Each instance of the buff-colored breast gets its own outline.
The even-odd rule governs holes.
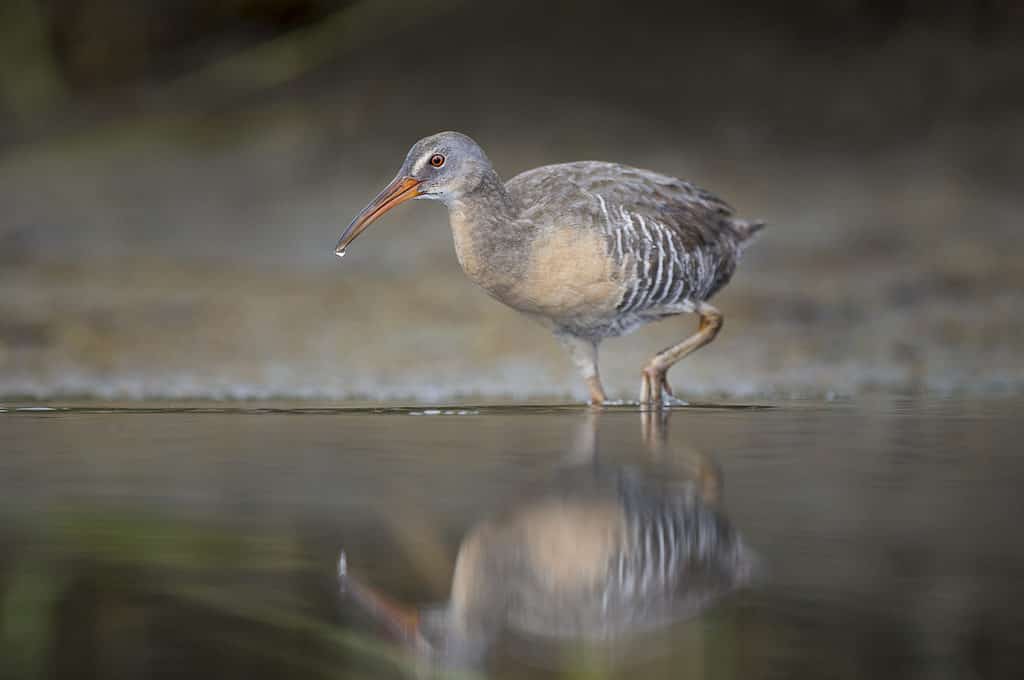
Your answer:
[[[601,233],[568,227],[558,227],[546,232],[534,240],[528,253],[528,263],[523,277],[512,290],[512,306],[555,320],[570,319],[605,318],[613,313],[624,292],[623,271],[615,263],[608,252],[605,238]]]
[[[454,241],[456,255],[461,267],[470,279],[483,285],[489,269],[477,253],[475,232],[476,226],[471,218],[462,210],[452,209],[449,218]]]
[[[536,581],[542,584],[548,593],[572,594],[602,587],[608,577],[608,566],[622,548],[626,524],[626,520],[622,506],[610,500],[578,503],[556,499],[532,508],[522,516],[520,525],[524,535],[523,546],[526,563]]]
[[[505,606],[508,590],[529,586],[528,596],[545,601],[548,597],[567,598],[580,597],[601,588],[608,578],[609,566],[622,548],[626,531],[626,518],[621,504],[611,499],[595,499],[585,503],[557,498],[539,502],[500,520],[481,523],[462,542],[456,564],[451,593],[452,620],[456,625],[467,626],[478,620],[496,614],[488,608]]]

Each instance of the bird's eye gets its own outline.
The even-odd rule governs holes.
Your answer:
[[[429,161],[430,165],[436,168],[439,168],[443,166],[446,160],[444,156],[440,154],[435,154],[430,157]]]

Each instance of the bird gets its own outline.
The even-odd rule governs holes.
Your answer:
[[[491,518],[479,521],[463,538],[456,559],[448,602],[441,605],[421,608],[399,602],[352,574],[344,551],[338,561],[339,588],[376,619],[395,640],[422,655],[457,664],[478,662],[502,633],[511,632],[541,640],[628,640],[699,614],[721,598],[755,581],[760,561],[720,509],[695,481],[665,479],[664,470],[650,471],[632,465],[582,467],[552,482],[545,490]]]
[[[656,353],[641,370],[640,405],[659,406],[675,398],[666,373],[675,363],[715,339],[723,325],[723,314],[708,302],[732,277],[744,247],[766,223],[740,219],[724,200],[689,182],[649,170],[603,161],[569,162],[530,169],[503,183],[481,146],[465,134],[448,130],[421,139],[412,146],[393,181],[352,220],[336,244],[335,254],[342,258],[353,241],[372,223],[394,207],[413,199],[437,200],[447,206],[457,259],[468,278],[494,298],[546,326],[566,348],[587,385],[590,404],[601,405],[607,401],[598,366],[598,346],[606,338],[624,335],[650,322],[685,313],[695,313],[700,319],[696,333]]]

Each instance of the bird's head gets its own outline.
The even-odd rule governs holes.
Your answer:
[[[343,256],[349,244],[373,222],[392,208],[411,199],[422,198],[442,201],[447,204],[477,187],[485,176],[493,172],[489,160],[476,142],[466,135],[456,132],[442,132],[422,139],[412,146],[396,176],[390,184],[355,217],[343,233],[336,247],[336,255]]]
[[[495,632],[493,627],[459,625],[448,605],[421,609],[402,604],[349,574],[346,556],[344,552],[339,556],[338,573],[340,592],[350,597],[379,623],[395,642],[419,654],[452,666],[473,665],[483,657]]]

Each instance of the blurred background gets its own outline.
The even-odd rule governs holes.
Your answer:
[[[339,261],[331,252],[342,227],[390,179],[413,141],[441,129],[458,129],[479,140],[504,178],[538,165],[587,158],[620,161],[689,179],[725,197],[742,215],[771,223],[717,302],[728,320],[720,340],[674,370],[674,385],[688,396],[829,396],[871,391],[1017,393],[1024,387],[1020,169],[1024,164],[1024,6],[1013,0],[786,0],[764,3],[682,1],[664,5],[587,1],[490,3],[360,0],[4,0],[0,19],[0,395],[29,397],[282,397],[404,399],[585,397],[571,364],[548,334],[473,288],[458,269],[443,208],[421,202],[390,214]],[[690,333],[692,320],[680,317],[604,345],[606,383],[614,397],[635,397],[638,368],[653,351]]]
[[[411,677],[417,672],[350,602],[336,600],[337,550],[346,548],[353,573],[405,603],[428,604],[448,598],[456,550],[481,519],[519,508],[565,473],[585,408],[494,406],[500,401],[585,399],[575,368],[548,333],[475,289],[458,268],[443,207],[424,201],[397,209],[358,240],[342,262],[332,252],[343,226],[390,180],[415,139],[452,128],[477,138],[505,178],[540,164],[586,159],[614,160],[689,179],[729,200],[742,216],[770,223],[715,303],[727,317],[719,340],[673,369],[672,383],[684,398],[768,403],[769,407],[678,409],[667,449],[705,452],[723,470],[726,515],[767,565],[767,582],[660,637],[661,652],[616,669],[595,651],[552,654],[554,670],[516,663],[500,646],[488,670],[495,677],[1010,678],[1022,655],[1024,547],[1012,508],[1024,486],[1019,424],[1024,387],[1024,250],[1021,246],[1024,152],[1024,3],[1013,0],[819,0],[642,2],[390,0],[1,0],[0,5],[0,677]],[[604,344],[602,368],[612,398],[637,398],[639,369],[652,352],[691,333],[697,321],[682,316]],[[652,462],[640,414],[609,408],[593,438],[595,460],[637,467]],[[173,406],[179,399],[280,398],[283,412],[261,403]],[[381,408],[380,400],[448,401],[462,398],[485,406]],[[110,401],[61,410],[76,399],[170,399],[113,410]],[[349,400],[335,412],[298,399]]]

